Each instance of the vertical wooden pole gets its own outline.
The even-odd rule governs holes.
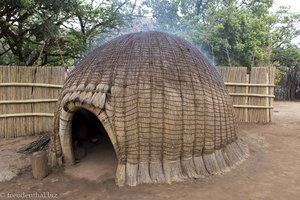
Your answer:
[[[266,122],[270,122],[270,108],[266,108]],[[269,71],[270,73],[269,69],[267,69],[266,78],[266,82],[267,86],[269,83]],[[271,99],[268,97],[266,97],[266,106],[269,106],[270,104],[269,100]],[[271,94],[269,92],[269,86],[268,86],[266,88],[266,95],[267,95]]]
[[[249,122],[248,113],[248,109],[250,108],[245,108],[245,122]],[[244,105],[249,105],[248,100],[248,96],[246,96],[245,98],[245,102]],[[249,78],[249,74],[247,74],[246,79],[246,83],[248,84],[250,79]],[[248,95],[249,91],[249,86],[246,86],[246,92],[244,92]]]

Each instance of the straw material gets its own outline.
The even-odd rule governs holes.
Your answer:
[[[199,51],[186,41],[176,36],[159,32],[140,32],[119,37],[90,53],[68,76],[59,99],[55,120],[54,132],[51,136],[50,155],[54,164],[62,160],[71,165],[74,161],[71,144],[71,129],[70,122],[75,111],[80,108],[84,108],[94,113],[103,125],[107,132],[115,149],[119,164],[116,173],[116,183],[121,186],[126,185],[134,186],[143,183],[170,183],[225,172],[246,158],[248,154],[247,146],[237,139],[237,129],[231,102],[221,77],[217,71]]]
[[[251,68],[251,73],[247,75],[247,67],[219,67],[220,74],[222,76],[230,96],[231,96],[237,119],[240,122],[272,122],[273,116],[273,102],[275,97],[274,94],[274,89],[275,69],[277,68],[270,66],[266,66],[262,67],[255,67]]]
[[[53,132],[53,112],[54,112],[61,87],[65,79],[65,69],[62,67],[39,67],[17,66],[0,66],[0,138],[10,138],[43,134]]]

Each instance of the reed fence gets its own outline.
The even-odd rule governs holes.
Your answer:
[[[275,96],[274,95],[274,89],[275,67],[253,67],[248,75],[246,67],[219,67],[219,70],[222,76],[230,96],[231,96],[237,119],[240,122],[272,122],[273,118],[273,104]]]
[[[22,136],[37,135],[51,131],[53,126],[53,118],[57,100],[59,93],[65,78],[65,69],[61,67],[28,67],[0,66],[0,74],[1,72],[0,81],[0,137],[5,138]]]

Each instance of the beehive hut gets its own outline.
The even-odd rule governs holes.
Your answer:
[[[52,163],[64,163],[68,165],[75,163],[72,142],[72,119],[78,110],[87,110],[99,119],[110,139],[113,145],[118,161],[116,173],[116,184],[121,185],[134,185],[142,183],[169,183],[228,171],[232,167],[241,162],[248,155],[247,146],[237,136],[237,129],[231,102],[222,80],[215,67],[194,47],[182,38],[169,34],[158,32],[139,32],[118,37],[114,39],[92,52],[74,69],[65,82],[59,100],[58,107],[55,117],[54,132],[51,136],[50,154]]]

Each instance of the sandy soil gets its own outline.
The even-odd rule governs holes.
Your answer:
[[[23,193],[48,192],[55,195],[58,199],[70,199],[74,200],[81,199],[120,199],[124,200],[129,199],[162,199],[166,200],[170,199],[174,200],[181,199],[206,199],[231,200],[250,199],[257,200],[261,199],[266,200],[296,200],[300,199],[300,102],[275,102],[274,122],[270,124],[240,124],[240,136],[246,139],[249,144],[251,152],[250,158],[241,165],[222,176],[215,176],[199,180],[168,185],[143,185],[135,187],[128,187],[118,188],[114,183],[114,174],[116,163],[116,159],[111,144],[103,142],[93,150],[100,153],[89,152],[87,157],[83,159],[80,163],[70,168],[65,170],[57,168],[51,170],[51,174],[41,181],[33,180],[29,169],[26,170],[17,177],[8,182],[0,183],[0,199],[5,199],[6,193]],[[5,141],[1,141],[2,148],[6,147]],[[21,142],[18,138],[15,146]]]
[[[0,159],[1,157],[0,164],[0,182],[10,180],[18,175],[28,168],[30,165],[30,161],[29,157],[23,154],[17,152],[19,148],[26,144],[30,142],[35,138],[33,137],[26,137],[28,138],[24,138],[10,139],[0,140]]]

